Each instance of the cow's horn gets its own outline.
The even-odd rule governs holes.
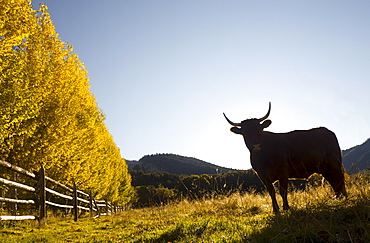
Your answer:
[[[263,117],[259,119],[259,121],[263,121],[263,120],[267,119],[270,113],[271,107],[271,102],[269,102],[269,108],[267,114]]]
[[[229,123],[233,126],[241,126],[241,123],[235,123],[228,119],[226,115],[225,114],[224,112],[223,114],[224,116]]]

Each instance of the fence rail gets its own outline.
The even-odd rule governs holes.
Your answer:
[[[79,211],[86,211],[90,213],[90,217],[96,217],[109,214],[115,212],[122,211],[124,207],[110,203],[106,200],[97,200],[93,197],[92,190],[88,193],[77,189],[75,182],[72,188],[67,186],[45,175],[45,169],[41,166],[40,171],[32,173],[20,167],[11,164],[5,161],[0,160],[0,166],[9,170],[16,174],[12,180],[0,177],[0,187],[2,184],[2,194],[0,198],[1,209],[4,203],[12,205],[12,215],[0,215],[0,221],[5,220],[45,220],[47,216],[47,207],[51,206],[57,208],[67,210],[72,209],[74,220],[78,221]],[[18,215],[18,204],[27,204],[34,205],[38,210],[38,215]],[[30,179],[29,184],[24,184],[16,181],[19,173]],[[19,195],[18,190],[27,191],[30,198],[18,198]],[[6,196],[4,188],[7,188],[10,195]],[[3,176],[1,172],[0,176]],[[35,185],[29,185],[33,183]],[[94,216],[94,212],[97,214]],[[66,192],[61,192],[63,190]]]

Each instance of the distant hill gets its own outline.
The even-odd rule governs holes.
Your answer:
[[[227,172],[234,170],[227,168],[222,167],[194,158],[188,157],[172,154],[157,154],[155,155],[147,155],[142,158],[138,161],[127,161],[128,165],[130,169],[137,170],[159,172],[166,172],[174,174],[194,175],[209,174],[215,174]]]
[[[347,172],[347,173],[352,174],[357,173],[363,171],[368,171],[367,168],[370,168],[370,137],[367,141],[360,145],[355,146],[349,149],[345,150],[342,151],[343,155],[343,163]]]
[[[128,166],[129,169],[133,169],[138,163],[138,161],[136,160],[126,160],[126,162]]]

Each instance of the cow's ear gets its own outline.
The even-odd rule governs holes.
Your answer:
[[[233,127],[230,129],[233,133],[240,134],[241,134],[241,129],[237,127]]]
[[[265,120],[261,125],[263,129],[269,127],[271,125],[272,121],[270,120]]]

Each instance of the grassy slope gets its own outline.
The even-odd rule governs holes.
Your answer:
[[[312,188],[305,192],[292,192],[289,196],[292,209],[279,215],[271,214],[270,200],[267,195],[241,194],[234,194],[227,197],[200,200],[196,201],[184,201],[166,206],[151,208],[129,210],[119,215],[103,217],[96,219],[80,219],[79,222],[74,222],[70,219],[49,219],[48,224],[40,228],[33,222],[12,223],[0,222],[0,242],[370,242],[370,188],[367,182],[361,180],[350,183],[348,187],[350,195],[348,199],[333,199],[331,190],[328,186],[317,188]]]

